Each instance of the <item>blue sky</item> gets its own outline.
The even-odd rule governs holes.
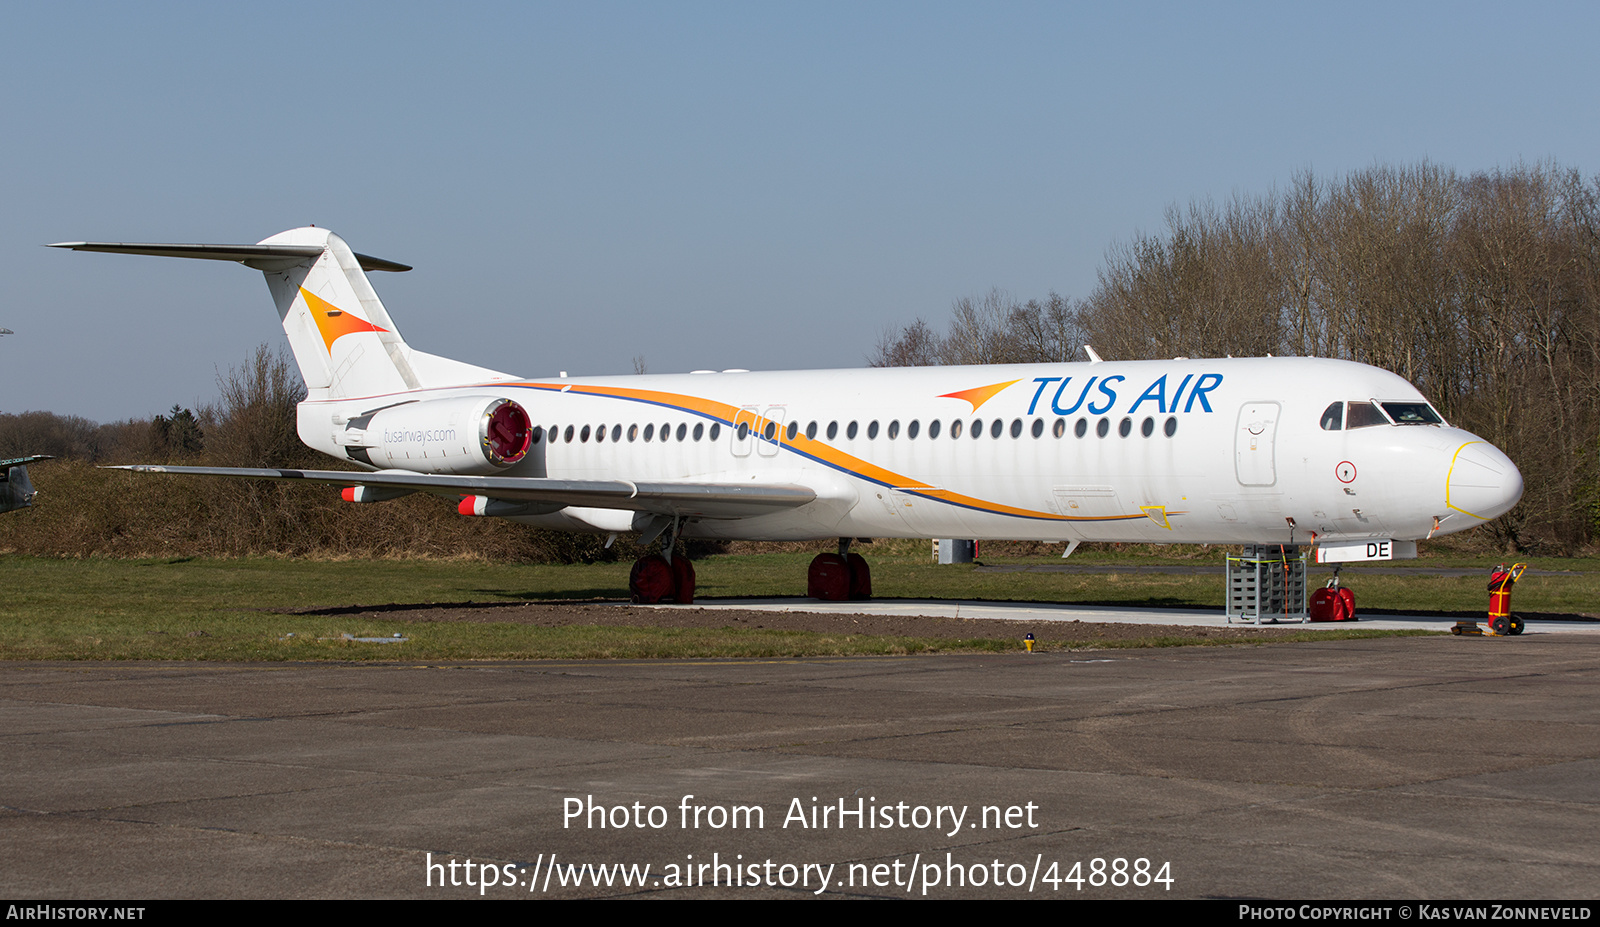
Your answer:
[[[1307,168],[1323,175],[1427,159],[1465,173],[1549,158],[1591,174],[1600,169],[1600,90],[1592,72],[1600,6],[1452,4],[809,4],[512,4],[508,5],[308,4],[31,4],[9,7],[0,63],[0,162],[5,190],[0,257],[0,357],[0,412],[44,409],[109,421],[212,400],[217,374],[283,337],[261,276],[236,265],[50,251],[40,244],[64,240],[251,242],[309,222],[338,231],[356,250],[417,266],[411,273],[372,275],[390,312],[413,347],[524,375],[629,373],[638,354],[653,372],[858,366],[884,330],[921,316],[942,327],[953,300],[1001,287],[1020,297],[1088,294],[1107,246],[1161,225],[1168,204],[1264,193]]]

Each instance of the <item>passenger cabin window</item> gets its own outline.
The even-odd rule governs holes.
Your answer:
[[[1388,420],[1376,406],[1369,402],[1357,402],[1353,401],[1348,403],[1346,425],[1347,429],[1354,429],[1389,424]]]
[[[1343,402],[1333,402],[1322,414],[1320,425],[1322,430],[1333,431],[1341,430],[1343,417]]]
[[[1382,407],[1397,425],[1412,425],[1443,424],[1442,420],[1434,410],[1427,403],[1417,402],[1383,402]]]
[[[964,423],[961,419],[952,420],[950,427],[950,435],[952,439],[957,439],[961,437]]]

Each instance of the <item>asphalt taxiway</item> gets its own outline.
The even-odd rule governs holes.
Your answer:
[[[0,663],[0,868],[13,898],[281,897],[811,897],[831,864],[822,897],[1040,897],[1593,898],[1600,883],[1600,702],[1600,641],[1588,635],[1535,634],[1505,639],[1439,637],[1075,653],[790,660],[528,662],[455,664]]]
[[[1070,604],[1001,602],[978,600],[922,599],[876,599],[865,601],[826,602],[810,599],[776,597],[744,599],[698,599],[693,606],[656,606],[663,608],[686,608],[816,612],[836,614],[868,614],[925,617],[945,617],[1034,622],[1107,622],[1162,626],[1214,627],[1242,626],[1299,630],[1328,630],[1353,627],[1389,630],[1449,631],[1458,619],[1433,615],[1359,614],[1356,622],[1342,623],[1303,622],[1297,619],[1270,620],[1257,624],[1227,617],[1222,609],[1082,606]],[[1600,636],[1600,621],[1575,617],[1562,619],[1527,617],[1525,634],[1582,634]],[[1483,616],[1477,617],[1481,628],[1486,622]]]

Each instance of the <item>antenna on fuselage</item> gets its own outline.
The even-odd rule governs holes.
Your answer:
[[[1089,358],[1091,363],[1101,363],[1102,359],[1091,345],[1083,345],[1083,350]]]

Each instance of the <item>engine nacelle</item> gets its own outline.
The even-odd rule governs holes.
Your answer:
[[[428,473],[488,475],[524,459],[533,441],[529,415],[517,402],[499,397],[476,396],[411,402],[348,420],[341,441],[349,458],[381,468]]]

